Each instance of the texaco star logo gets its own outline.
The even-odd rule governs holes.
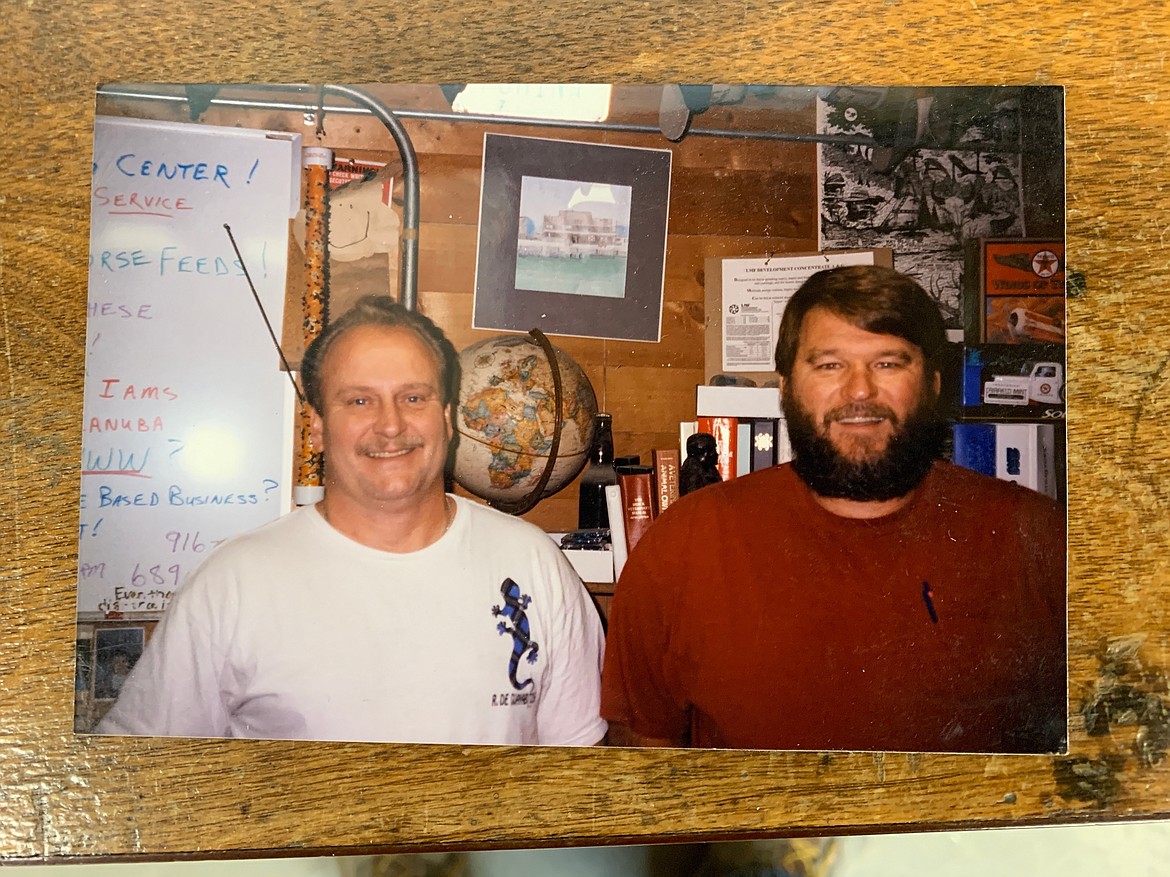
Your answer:
[[[1041,250],[1034,254],[1031,264],[1033,270],[1036,275],[1042,278],[1048,278],[1055,274],[1059,268],[1059,259],[1056,254],[1049,250]]]

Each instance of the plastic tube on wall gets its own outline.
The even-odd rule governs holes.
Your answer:
[[[306,349],[321,332],[328,320],[328,175],[333,163],[333,151],[323,147],[306,147],[303,151],[303,164],[306,174],[305,216],[306,220],[305,247],[305,287],[303,305],[303,336]],[[308,404],[302,400],[299,407],[298,477],[293,500],[298,505],[312,504],[324,497],[322,453],[313,450],[310,441],[310,413]]]

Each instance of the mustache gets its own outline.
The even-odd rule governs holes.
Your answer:
[[[851,403],[828,411],[823,418],[825,426],[837,420],[860,418],[884,418],[896,424],[900,421],[895,412],[886,406],[874,403]]]

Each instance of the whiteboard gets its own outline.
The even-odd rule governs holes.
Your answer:
[[[271,322],[281,326],[286,279],[289,219],[296,213],[300,191],[300,137],[285,133],[102,117],[95,120],[79,538],[78,611],[116,618],[161,614],[178,584],[225,538],[276,518],[291,506],[292,392],[223,224],[229,224]]]

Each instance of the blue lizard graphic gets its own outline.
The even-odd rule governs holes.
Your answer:
[[[505,578],[500,589],[504,604],[502,609],[499,605],[492,606],[492,616],[510,618],[512,622],[511,627],[501,620],[497,625],[499,635],[511,634],[513,641],[513,649],[509,662],[509,678],[515,690],[521,690],[533,684],[532,677],[520,683],[516,677],[521,657],[527,652],[527,662],[533,664],[538,660],[539,644],[531,639],[530,624],[525,612],[531,601],[529,596],[521,593],[519,585],[509,578]]]

